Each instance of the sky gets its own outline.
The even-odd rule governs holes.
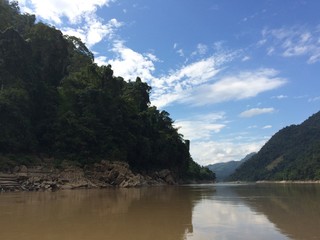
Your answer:
[[[95,62],[99,65],[111,64],[115,76],[121,76],[126,80],[135,80],[137,76],[152,87],[151,96],[151,104],[161,110],[169,112],[175,126],[185,139],[191,140],[191,154],[194,160],[202,165],[241,159],[251,152],[256,152],[280,129],[293,124],[299,124],[320,110],[320,1],[312,0],[146,0],[18,0],[21,11],[35,14],[38,20],[54,26],[65,34],[80,37],[95,55]]]

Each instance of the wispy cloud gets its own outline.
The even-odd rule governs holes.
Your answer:
[[[180,57],[184,57],[185,55],[183,49],[179,49],[176,51]]]
[[[184,51],[182,48],[178,48],[179,44],[178,46],[178,43],[174,43],[173,45],[173,49],[174,49],[176,53],[179,53],[177,54],[181,57],[184,57],[185,56]]]
[[[249,61],[251,58],[250,56],[245,56],[240,60],[243,62]]]
[[[268,129],[272,128],[272,125],[265,125],[265,126],[261,128],[263,129]]]
[[[259,69],[252,71],[245,71],[232,75],[217,78],[217,74],[224,70],[227,64],[238,57],[237,53],[231,52],[225,52],[213,55],[190,63],[159,77],[154,74],[156,67],[157,57],[149,53],[139,53],[125,46],[124,41],[116,41],[111,51],[117,56],[112,59],[108,59],[102,56],[96,58],[96,61],[101,64],[111,64],[114,70],[115,75],[119,75],[127,79],[133,79],[138,76],[151,85],[152,89],[151,100],[152,104],[160,108],[167,106],[175,102],[197,106],[244,99],[254,97],[263,92],[278,88],[287,82],[285,78],[278,77],[278,72],[273,69]]]
[[[233,75],[221,78],[221,79],[213,83],[209,84],[204,84],[189,92],[189,93],[185,98],[181,99],[181,102],[191,104],[196,106],[200,105],[213,104],[222,102],[239,100],[254,97],[263,92],[278,88],[287,82],[284,78],[277,77],[278,73],[275,69],[259,69],[254,71],[246,71]]]
[[[176,121],[174,125],[175,125],[175,127],[179,128],[179,132],[183,134],[185,138],[193,141],[196,140],[207,140],[211,138],[213,133],[217,133],[221,131],[222,129],[226,127],[226,122],[224,121],[225,117],[225,113],[223,112],[217,112],[219,113],[214,113],[203,115],[194,116],[194,117],[187,119],[181,119]]]
[[[311,102],[320,101],[320,96],[316,97],[310,98],[309,97],[308,102]]]
[[[273,99],[279,99],[279,100],[288,98],[288,96],[286,95],[280,95],[271,97]]]
[[[196,50],[193,52],[192,52],[191,56],[199,55],[203,55],[207,53],[208,51],[208,46],[204,44],[200,43],[197,45],[197,46]]]
[[[263,46],[267,46],[267,54],[269,55],[278,54],[284,57],[306,56],[308,58],[307,61],[310,64],[320,61],[320,26],[310,28],[303,26],[296,26],[287,28],[269,29],[267,28],[262,31],[262,38],[257,45]]]
[[[204,58],[199,60],[183,66],[180,68],[170,72],[162,77],[155,78],[151,81],[151,85],[153,88],[152,98],[151,99],[153,104],[161,108],[174,102],[178,101],[182,101],[189,95],[191,90],[198,86],[202,85],[207,82],[212,80],[222,69],[224,64],[229,61],[233,59],[232,53],[221,54],[213,55],[207,58]]]
[[[276,110],[273,108],[253,108],[242,112],[239,116],[244,118],[248,118],[259,115],[263,114],[272,113]]]

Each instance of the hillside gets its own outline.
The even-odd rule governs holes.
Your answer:
[[[235,173],[231,176],[231,180],[244,180],[248,181],[267,180],[320,180],[320,112],[318,112],[299,125],[293,125],[284,128],[275,134],[262,148],[257,154],[238,168]]]
[[[251,153],[246,156],[246,157],[239,161],[232,161],[219,163],[213,164],[207,166],[209,169],[210,170],[214,172],[216,176],[216,180],[219,181],[224,181],[233,173],[234,173],[237,168],[243,163],[255,155],[255,153]]]
[[[30,165],[37,159],[54,159],[56,165],[60,164],[63,159],[73,160],[76,164],[83,166],[96,163],[102,160],[119,161],[128,163],[133,170],[141,172],[155,171],[163,169],[170,169],[177,178],[211,179],[215,176],[207,169],[202,168],[193,161],[189,153],[189,142],[184,139],[173,126],[173,121],[168,112],[158,110],[156,106],[151,106],[149,98],[151,87],[137,76],[136,81],[129,81],[114,75],[111,66],[99,66],[94,63],[94,55],[81,40],[75,37],[63,35],[60,30],[37,21],[34,15],[21,14],[17,2],[2,0],[0,4],[0,138],[0,171],[10,171],[18,164]]]

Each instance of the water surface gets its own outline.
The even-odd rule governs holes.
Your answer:
[[[163,240],[170,239],[174,240],[239,239],[280,239],[319,239],[320,233],[320,185],[297,184],[285,185],[278,184],[240,185],[215,184],[217,185],[198,185],[128,189],[84,190],[49,192],[36,192],[0,193],[0,239],[13,240],[116,240]]]

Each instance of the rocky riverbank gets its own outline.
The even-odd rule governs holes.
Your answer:
[[[102,160],[101,162],[82,168],[72,165],[61,168],[42,166],[27,167],[23,165],[17,166],[9,173],[0,173],[0,191],[55,191],[61,189],[96,188],[119,187],[128,188],[155,185],[172,185],[176,183],[172,173],[167,169],[161,170],[148,175],[144,175],[132,172],[127,163],[121,162],[111,162]]]

